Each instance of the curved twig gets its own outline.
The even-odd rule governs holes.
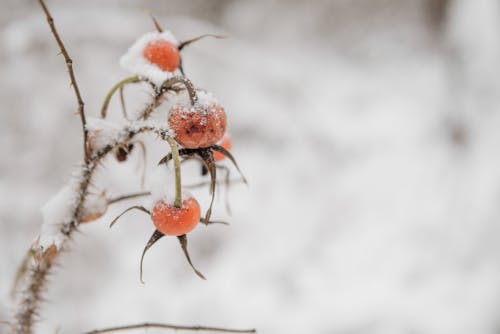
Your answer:
[[[137,76],[133,76],[124,79],[115,84],[106,95],[103,104],[101,108],[101,118],[106,118],[107,114],[107,110],[111,99],[115,92],[122,87],[127,84],[140,82],[142,80]]]
[[[189,96],[191,104],[194,105],[197,101],[197,97],[195,88],[191,81],[185,77],[181,76],[175,76],[169,79],[168,79],[161,85],[160,90],[169,90],[173,86],[176,84],[180,83],[184,85],[185,86]]]
[[[131,207],[130,207],[121,212],[118,216],[113,219],[109,226],[111,228],[118,220],[120,218],[126,213],[134,209],[139,210],[148,214],[149,215],[151,214],[149,210],[142,206],[133,206]]]
[[[188,93],[191,105],[194,105],[198,100],[194,86],[189,79],[182,76],[174,76],[164,82],[161,86],[157,86],[151,82],[148,81],[154,89],[155,93],[153,100],[144,110],[142,113],[140,113],[137,119],[147,120],[158,106],[162,103],[162,99],[165,94],[169,92],[177,93],[184,90],[176,85],[180,83],[184,85]]]
[[[217,327],[201,326],[189,326],[169,324],[159,323],[143,323],[139,324],[127,325],[121,326],[111,327],[103,329],[90,331],[83,334],[100,334],[121,331],[140,329],[156,328],[159,329],[184,330],[191,331],[207,331],[211,332],[232,333],[256,333],[256,329],[234,329]]]
[[[126,106],[124,94],[124,85],[120,86],[119,91],[120,104],[121,106],[122,112],[124,119],[129,120],[128,115],[126,110]]]
[[[128,194],[110,198],[107,201],[108,205],[111,204],[125,200],[131,199],[139,197],[147,196],[151,195],[151,192],[147,191],[143,192],[141,192]]]

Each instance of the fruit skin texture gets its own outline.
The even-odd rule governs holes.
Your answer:
[[[194,197],[190,197],[182,201],[182,207],[178,208],[171,204],[167,203],[163,200],[158,201],[155,205],[152,211],[151,217],[156,228],[162,233],[166,235],[179,236],[187,233],[194,229],[200,220],[200,207],[198,202]]]
[[[231,150],[232,146],[232,144],[229,136],[225,135],[217,144],[217,145],[221,146],[227,150]],[[214,160],[217,161],[223,160],[226,156],[223,154],[217,151],[214,151]]]
[[[171,108],[168,121],[170,128],[174,131],[176,141],[182,146],[186,148],[203,148],[211,146],[215,144],[223,137],[226,130],[226,114],[222,106],[216,103],[212,103],[207,107],[191,107],[180,105],[176,105]]]
[[[177,46],[165,40],[157,40],[148,43],[143,51],[143,55],[147,60],[161,68],[163,71],[171,72],[178,68],[180,62],[180,58],[179,51]]]

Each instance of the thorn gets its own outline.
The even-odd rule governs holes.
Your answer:
[[[163,29],[156,18],[154,16],[151,11],[148,11],[149,14],[153,22],[155,27],[159,33],[162,33],[163,31]]]

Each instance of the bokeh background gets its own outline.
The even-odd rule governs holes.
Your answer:
[[[82,227],[51,281],[37,330],[41,333],[77,333],[111,325],[150,321],[235,327],[256,327],[260,333],[339,333],[486,334],[500,331],[500,112],[499,108],[500,8],[499,0],[465,0],[203,1],[100,1],[48,0],[59,30],[73,58],[88,114],[96,117],[106,91],[127,73],[119,67],[118,59],[138,36],[154,29],[146,11],[150,10],[181,40],[205,33],[225,33],[229,39],[200,41],[183,52],[186,73],[196,84],[212,91],[227,108],[235,154],[250,183],[248,188],[236,182],[230,189],[231,218],[225,210],[223,188],[215,206],[215,218],[230,220],[231,226],[200,227],[190,235],[191,256],[209,280],[203,282],[191,272],[174,238],[161,240],[145,258],[145,286],[138,279],[139,256],[153,229],[147,216],[132,212],[111,231],[107,226],[114,215],[134,201],[112,207],[104,218]],[[66,182],[82,155],[80,126],[63,61],[36,1],[0,0],[0,320],[8,320],[14,305],[9,295],[18,264],[40,228],[40,207]],[[136,150],[125,165],[109,159],[100,171],[95,184],[114,196],[140,189],[140,154]],[[143,138],[148,146],[148,173],[167,148],[155,138]],[[149,91],[143,85],[126,90],[130,110],[148,101]],[[185,165],[185,182],[199,182],[199,167],[195,162]],[[113,119],[121,121],[117,103],[114,99],[109,110]],[[205,189],[197,191],[206,205],[208,196]],[[166,106],[158,111],[163,118]]]

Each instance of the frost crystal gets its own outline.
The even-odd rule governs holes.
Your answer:
[[[148,43],[158,40],[165,40],[173,44],[178,45],[178,42],[171,32],[167,30],[161,33],[157,32],[150,32],[145,34],[138,39],[120,59],[120,63],[121,67],[128,71],[141,77],[143,77],[149,80],[156,85],[161,85],[166,80],[172,77],[174,72],[168,72],[161,69],[156,65],[147,60],[143,55],[143,51]]]

